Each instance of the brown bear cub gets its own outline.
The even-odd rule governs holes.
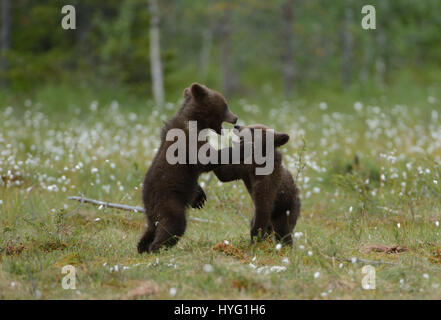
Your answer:
[[[282,166],[282,156],[280,152],[277,148],[287,143],[289,139],[288,134],[274,132],[274,169],[269,175],[256,175],[255,168],[259,166],[253,157],[250,164],[233,164],[221,166],[213,171],[221,182],[225,182],[242,179],[253,201],[255,209],[254,215],[251,222],[251,243],[256,238],[259,240],[270,235],[274,232],[277,240],[292,246],[292,233],[300,213],[301,204],[299,197],[299,191],[290,172]],[[259,142],[264,153],[267,152],[265,144],[267,130],[271,130],[263,125],[251,125],[249,126],[235,126],[235,129],[239,131],[242,141],[244,137],[241,135],[248,132],[251,138],[253,149]],[[254,134],[255,129],[261,129],[259,135]]]
[[[212,129],[221,135],[222,122],[236,123],[237,117],[230,111],[224,98],[221,94],[202,85],[195,83],[188,88],[184,90],[184,102],[175,116],[164,125],[161,135],[161,144],[145,177],[143,185],[143,201],[147,218],[147,229],[138,244],[138,253],[157,251],[161,246],[174,246],[186,230],[186,219],[185,212],[187,207],[201,208],[206,200],[206,196],[203,190],[198,184],[198,178],[201,173],[210,171],[219,166],[211,163],[202,164],[197,159],[196,163],[189,161],[189,121],[197,121],[197,132],[206,129]],[[171,164],[167,160],[167,150],[175,141],[167,141],[167,132],[172,129],[180,129],[185,133],[186,153],[187,162]],[[221,150],[216,150],[215,153],[220,161]],[[204,142],[197,141],[197,151]]]

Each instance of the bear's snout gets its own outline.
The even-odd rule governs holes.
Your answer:
[[[236,124],[236,123],[238,119],[238,117],[229,110],[226,111],[226,112],[224,121],[232,124]]]

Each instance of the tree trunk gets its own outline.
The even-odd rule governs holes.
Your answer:
[[[2,14],[1,37],[0,60],[0,69],[1,75],[0,75],[2,87],[8,87],[8,80],[7,73],[9,68],[9,64],[7,58],[7,54],[10,49],[10,37],[11,21],[10,4],[10,0],[2,0]]]
[[[386,82],[387,60],[387,39],[385,31],[386,27],[385,24],[386,24],[385,20],[380,17],[377,21],[376,38],[376,46],[377,52],[375,64],[375,76],[377,84],[380,88],[384,88]],[[388,10],[388,1],[384,0],[378,3],[378,11],[385,13],[384,16],[387,16]]]
[[[159,15],[158,4],[157,0],[148,0],[150,16],[150,60],[151,70],[152,84],[152,88],[155,104],[159,107],[163,105],[164,101],[164,89],[162,68],[160,52],[160,43],[159,20]]]
[[[383,88],[385,84],[386,66],[386,60],[385,56],[386,48],[386,38],[384,34],[384,33],[379,30],[378,29],[377,42],[378,53],[375,65],[376,71],[376,79],[377,83],[380,88]]]
[[[350,7],[347,7],[345,11],[345,19],[343,33],[342,38],[343,36],[343,42],[342,65],[342,79],[343,87],[347,87],[351,82],[352,65],[353,49],[353,36],[351,30],[353,23],[354,16],[353,11]]]
[[[371,32],[367,37],[367,39],[364,45],[363,56],[362,64],[360,72],[359,78],[362,84],[366,84],[370,79],[370,77],[372,73],[372,68],[374,57],[374,45],[373,43],[374,39]]]
[[[89,41],[87,39],[90,31],[91,25],[91,19],[90,14],[94,8],[89,4],[83,3],[79,3],[79,5],[76,12],[77,16],[77,29],[75,33],[76,48],[76,52],[81,58],[77,60],[83,59],[87,63],[89,67],[93,66],[93,60]]]
[[[282,46],[283,50],[282,55],[282,68],[284,84],[284,89],[285,97],[288,98],[290,97],[293,89],[293,85],[295,78],[295,65],[293,47],[293,32],[294,10],[293,8],[295,4],[295,0],[286,0],[282,5],[282,39],[283,41]]]
[[[232,29],[231,27],[232,13],[230,8],[226,8],[224,14],[220,21],[220,59],[222,79],[221,82],[222,93],[227,97],[231,96],[236,86],[236,79],[235,74],[232,68],[231,61],[231,37]]]
[[[213,37],[211,28],[208,28],[203,31],[202,36],[202,42],[200,58],[199,67],[199,77],[200,79],[205,81],[207,76],[208,68],[210,61],[210,55],[212,44],[212,39]]]

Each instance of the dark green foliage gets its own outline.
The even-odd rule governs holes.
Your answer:
[[[353,87],[369,89],[392,84],[397,80],[408,79],[409,83],[429,84],[437,79],[430,71],[441,64],[441,47],[439,39],[441,32],[441,2],[437,0],[413,1],[409,0],[397,1],[386,0],[369,2],[377,9],[377,29],[368,31],[361,28],[363,2],[344,0],[331,1],[319,0],[309,1],[295,0],[292,30],[294,59],[294,90],[297,94],[309,88],[324,87],[334,90],[341,90],[343,78],[350,81],[345,90]],[[45,83],[82,83],[88,86],[98,83],[126,86],[145,96],[150,91],[149,20],[147,0],[69,1],[76,9],[77,30],[63,30],[60,25],[62,17],[61,8],[68,3],[61,0],[11,0],[11,50],[6,54],[10,67],[6,77],[14,91],[27,91]],[[283,1],[246,0],[242,2],[165,0],[160,2],[161,53],[165,75],[165,88],[169,98],[190,82],[199,81],[219,88],[222,63],[219,51],[221,40],[221,20],[225,10],[232,10],[230,57],[240,95],[256,94],[269,87],[278,92],[283,92],[282,58],[285,43],[282,36],[282,16]],[[350,62],[343,60],[343,34],[353,38],[352,52],[346,52]],[[345,18],[346,9],[354,15],[348,26]],[[385,64],[384,75],[377,69],[380,62]],[[208,53],[208,59],[203,60],[203,52]]]

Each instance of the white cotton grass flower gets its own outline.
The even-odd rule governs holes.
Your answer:
[[[279,243],[278,243],[275,248],[277,251],[280,251],[282,247],[283,246]]]
[[[427,99],[428,103],[433,104],[436,102],[436,98],[432,96],[428,96]]]
[[[265,267],[260,267],[256,269],[256,273],[260,273],[259,274],[263,272],[266,274],[269,274],[269,271],[267,266],[263,266]]]
[[[303,233],[301,232],[295,232],[294,235],[295,238],[298,239],[302,237],[303,235]]]
[[[289,259],[286,257],[282,259],[282,263],[287,264],[289,264]]]
[[[308,256],[313,256],[313,252],[309,250],[308,252]]]
[[[203,271],[207,273],[210,273],[214,271],[214,269],[212,265],[210,264],[205,264],[203,267]]]
[[[93,112],[97,111],[98,107],[98,103],[97,101],[93,101],[90,106],[90,110]]]
[[[428,279],[429,279],[429,275],[426,273],[424,273],[423,276],[423,278]]]
[[[256,273],[260,274],[262,273],[266,275],[270,274],[272,272],[278,273],[286,270],[286,267],[282,266],[263,266],[256,269],[254,267]]]
[[[401,228],[401,227],[400,223],[397,223],[397,227],[400,228]]]
[[[111,186],[109,185],[103,185],[102,187],[103,191],[107,194],[109,194]]]
[[[432,120],[432,121],[437,122],[438,120],[438,112],[436,110],[432,110],[431,116]]]
[[[58,192],[59,190],[57,186],[55,185],[51,185],[47,187],[47,190],[50,192]]]
[[[360,102],[355,102],[353,107],[354,107],[355,110],[359,112],[363,109],[363,104]]]
[[[271,272],[275,272],[277,273],[283,271],[287,270],[286,269],[286,267],[282,266],[272,266],[270,269]]]
[[[177,289],[175,287],[171,287],[173,288],[170,288],[169,292],[170,296],[174,297],[174,295],[175,297],[177,293]]]
[[[435,221],[435,226],[438,227],[439,227],[440,224],[439,221]],[[1,201],[0,203],[1,205]]]
[[[314,273],[314,278],[316,279],[320,277],[320,272],[318,271]]]
[[[224,240],[224,244],[227,245],[229,245],[229,241],[228,240]]]

